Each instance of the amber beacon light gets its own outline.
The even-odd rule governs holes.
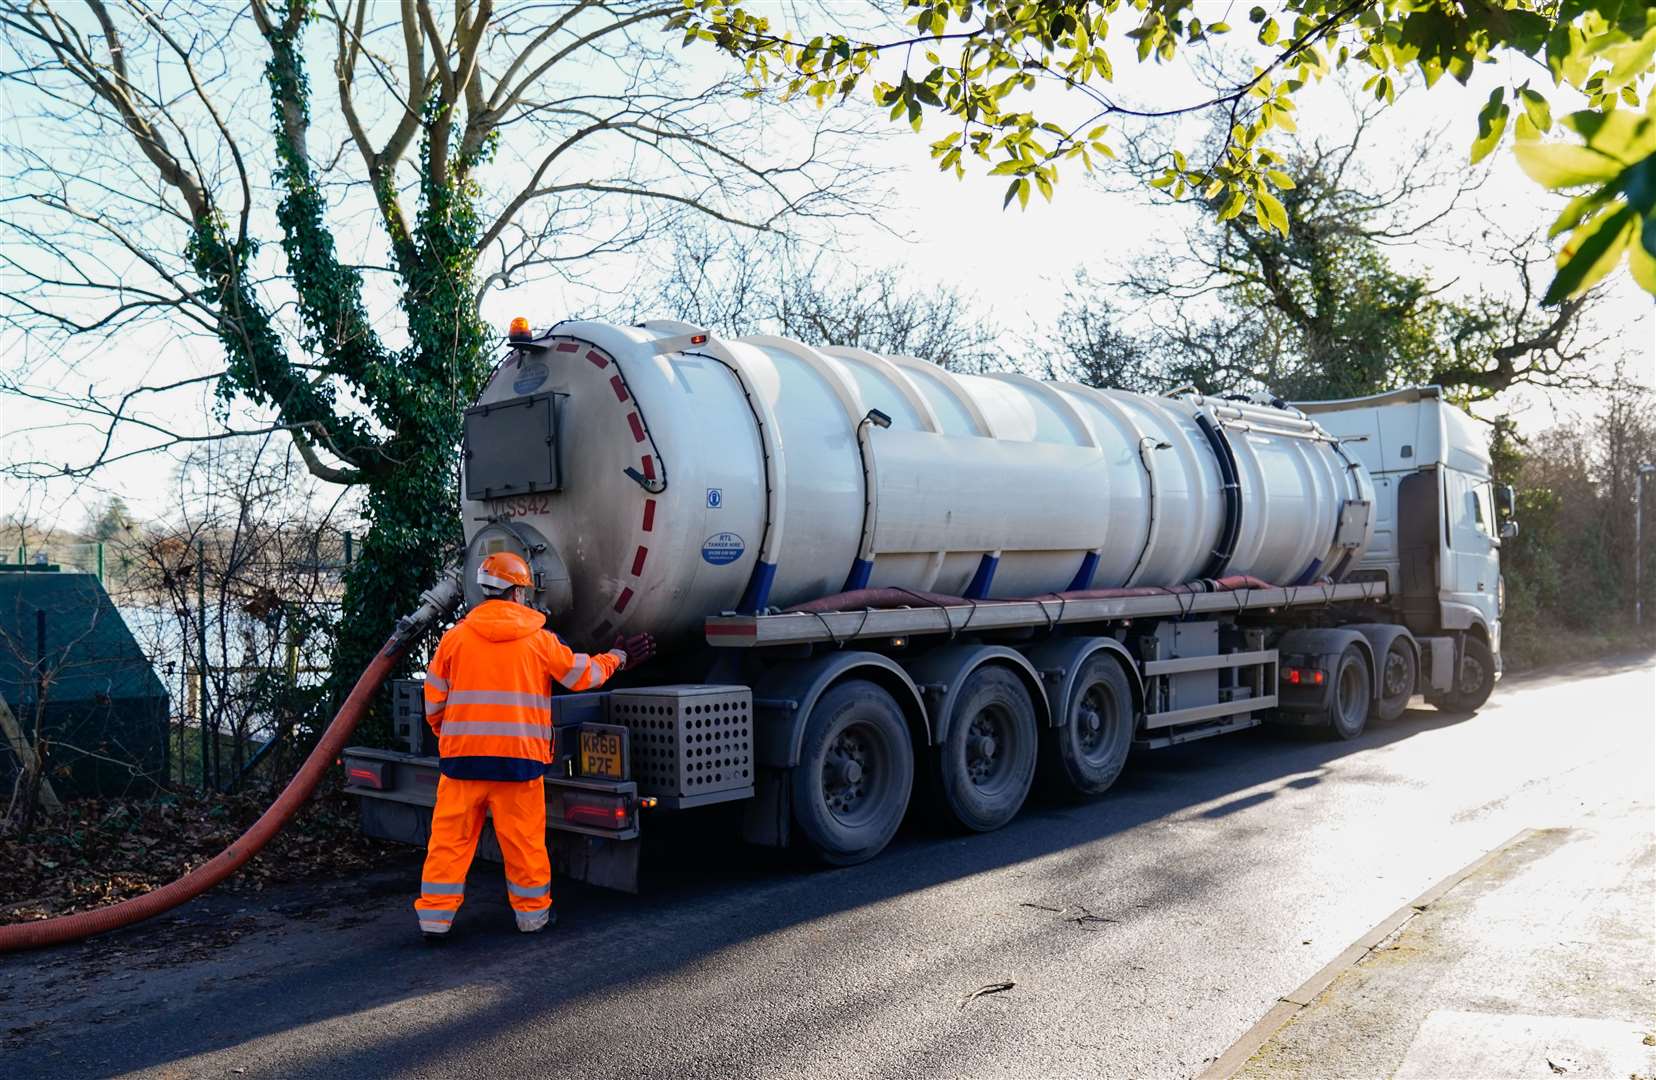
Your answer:
[[[508,330],[508,339],[515,342],[531,340],[532,334],[528,318],[518,315],[511,320]]]

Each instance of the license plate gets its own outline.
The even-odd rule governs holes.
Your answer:
[[[580,734],[580,771],[583,776],[617,780],[626,780],[624,736],[623,731],[583,729]]]

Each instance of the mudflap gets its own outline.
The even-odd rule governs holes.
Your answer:
[[[561,832],[553,834],[550,853],[556,872],[566,877],[600,887],[634,894],[638,892],[640,840],[636,837],[624,840]]]
[[[759,768],[754,797],[747,801],[743,809],[742,840],[755,845],[780,848],[788,846],[792,811],[789,795],[789,769]]]

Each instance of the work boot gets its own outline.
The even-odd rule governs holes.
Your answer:
[[[537,933],[556,925],[557,921],[557,915],[555,910],[549,908],[547,911],[531,913],[516,913],[517,925],[520,932],[527,933]]]

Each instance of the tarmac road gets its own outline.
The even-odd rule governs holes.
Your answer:
[[[1479,716],[1461,719],[1422,707],[1349,743],[1311,741],[1264,729],[1138,756],[1111,795],[1081,807],[1034,803],[1007,829],[969,838],[911,828],[877,861],[847,870],[812,871],[728,841],[719,821],[687,816],[649,853],[657,874],[637,898],[560,885],[561,925],[545,936],[513,933],[496,867],[479,863],[452,942],[424,947],[410,913],[417,863],[368,879],[196,902],[174,919],[75,947],[0,959],[0,1076],[492,1077],[672,1077],[1195,1076],[1292,990],[1409,898],[1526,828],[1571,828],[1652,813],[1656,802],[1656,666],[1645,656],[1569,676],[1506,682]],[[995,983],[1011,988],[965,1000],[965,994]]]

